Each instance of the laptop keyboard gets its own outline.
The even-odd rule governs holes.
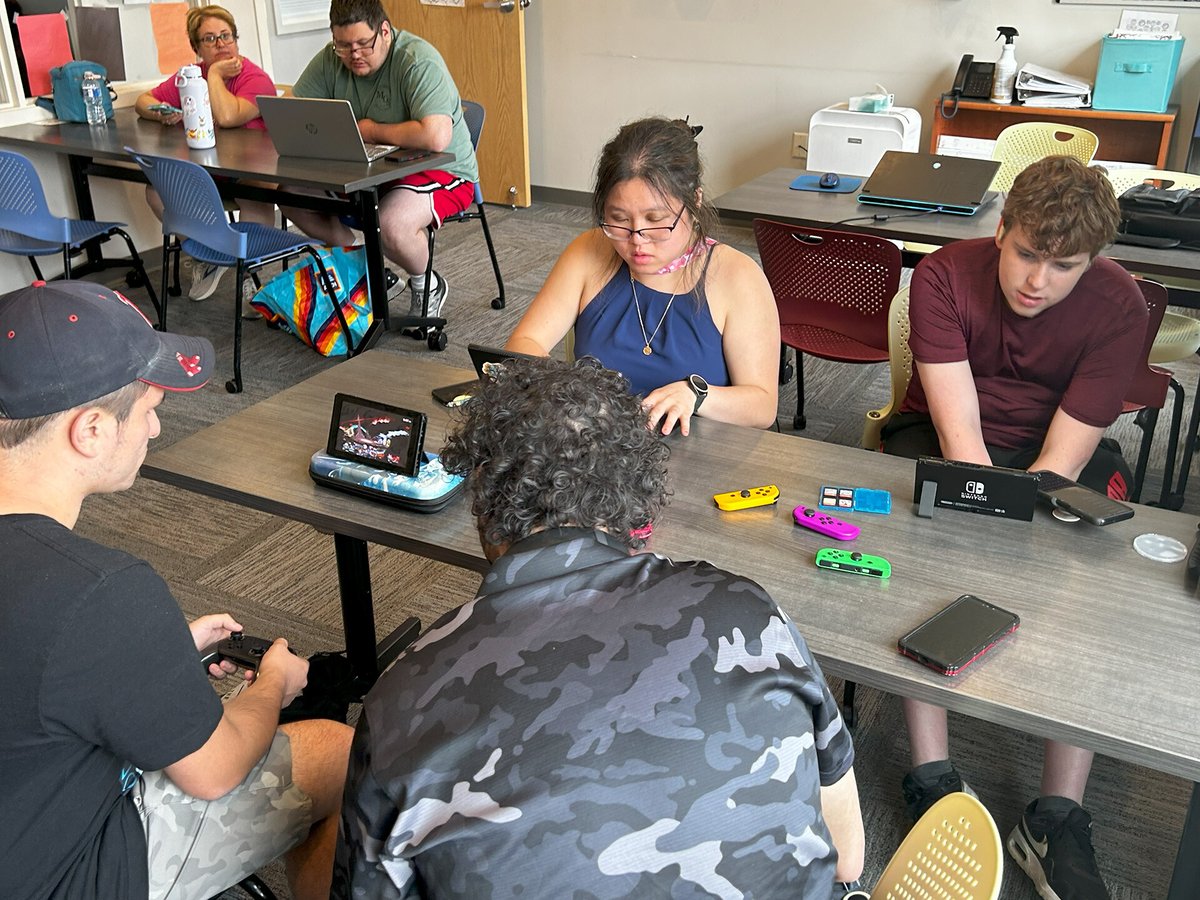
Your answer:
[[[365,146],[368,161],[374,161],[387,154],[399,149],[397,145],[373,144],[368,142]]]

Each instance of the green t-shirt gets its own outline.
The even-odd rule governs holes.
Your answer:
[[[403,31],[393,31],[394,39],[389,57],[379,69],[367,76],[357,76],[351,73],[334,53],[331,41],[310,62],[294,85],[293,92],[298,97],[348,100],[357,119],[366,118],[389,124],[421,119],[427,115],[442,114],[450,116],[453,125],[452,136],[446,151],[454,154],[455,161],[444,166],[444,170],[474,182],[478,182],[478,169],[467,126],[464,120],[459,92],[439,52],[424,39]]]

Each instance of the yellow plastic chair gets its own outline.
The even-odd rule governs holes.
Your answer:
[[[975,797],[959,792],[949,794],[937,801],[913,827],[893,856],[871,894],[872,900],[995,900],[999,895],[1003,872],[1001,839],[995,823],[985,807]]]
[[[889,307],[888,345],[891,380],[891,398],[886,406],[866,412],[862,443],[865,450],[879,451],[881,442],[881,429],[888,419],[899,407],[906,393],[913,369],[913,357],[908,344],[910,329],[908,316],[909,296],[909,287],[905,286],[896,293]]]
[[[1005,192],[1010,190],[1017,175],[1032,163],[1048,156],[1059,155],[1073,156],[1090,165],[1098,146],[1099,138],[1091,131],[1071,125],[1047,122],[1024,122],[1009,126],[998,134],[992,158],[1002,163],[991,185],[991,190]]]

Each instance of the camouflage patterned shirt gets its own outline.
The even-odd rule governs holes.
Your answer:
[[[501,898],[755,897],[829,900],[837,855],[820,811],[819,788],[837,782],[853,765],[852,741],[820,671],[798,630],[758,584],[699,562],[678,563],[649,553],[633,555],[591,530],[557,529],[532,536],[511,548],[489,571],[477,598],[442,617],[386,672],[365,700],[351,758],[335,881],[354,898],[442,897]]]

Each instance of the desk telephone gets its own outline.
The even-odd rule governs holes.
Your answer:
[[[940,114],[945,118],[952,118],[957,112],[958,99],[982,99],[986,100],[990,98],[996,64],[988,62],[975,62],[972,54],[964,54],[961,60],[950,90],[941,96]]]

